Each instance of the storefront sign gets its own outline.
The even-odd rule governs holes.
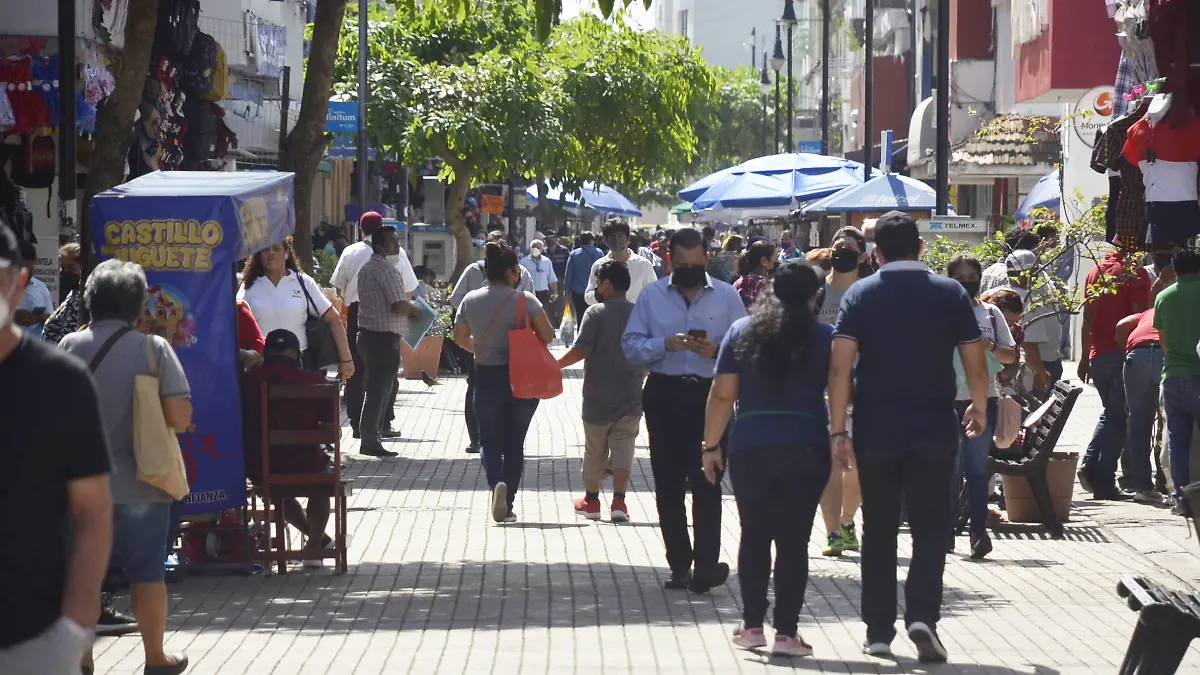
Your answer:
[[[357,136],[353,133],[335,133],[332,141],[325,155],[330,158],[353,159],[357,159]],[[372,160],[376,159],[377,153],[374,148],[368,146],[368,159]]]
[[[918,220],[918,231],[925,233],[943,234],[966,233],[979,233],[986,232],[988,228],[988,220],[961,216],[942,216],[929,219]]]
[[[1098,86],[1085,93],[1077,103],[1070,119],[1070,126],[1073,132],[1080,141],[1089,148],[1093,149],[1098,131],[1109,123],[1112,119],[1114,99],[1114,86]]]
[[[502,215],[505,210],[506,201],[504,197],[500,195],[495,195],[485,194],[481,196],[481,211],[485,213],[497,215]]]
[[[359,104],[355,101],[329,101],[324,131],[334,133],[348,133],[352,134],[358,132],[358,113]]]
[[[797,152],[803,153],[820,154],[821,152],[821,141],[817,140],[818,141],[798,141]]]

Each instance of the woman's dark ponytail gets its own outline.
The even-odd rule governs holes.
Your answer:
[[[504,281],[506,272],[519,266],[519,261],[514,251],[495,242],[488,242],[485,248],[485,273],[488,281]]]
[[[734,346],[736,356],[744,362],[753,364],[768,382],[779,387],[800,367],[808,360],[817,330],[817,318],[810,304],[824,286],[824,278],[804,261],[790,261],[779,266],[771,286],[762,293],[752,308],[752,318]]]

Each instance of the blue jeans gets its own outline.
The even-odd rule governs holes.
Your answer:
[[[1163,382],[1163,398],[1167,424],[1170,469],[1176,495],[1190,483],[1190,451],[1194,427],[1200,420],[1200,376],[1176,376],[1167,378]]]
[[[170,526],[171,502],[153,502],[113,504],[113,557],[117,558],[129,584],[159,583],[164,581],[165,573],[163,555]]]
[[[998,411],[998,398],[989,398],[987,409],[987,427],[981,435],[975,438],[968,438],[963,427],[959,427],[959,450],[956,470],[953,475],[952,491],[952,513],[956,513],[960,493],[965,479],[968,498],[968,511],[970,519],[970,532],[975,533],[986,531],[989,489],[988,482],[988,459],[992,446]],[[956,402],[956,408],[961,418],[969,405],[969,401]]]
[[[518,399],[512,395],[508,365],[498,366],[488,366],[475,363],[475,406],[481,444],[481,454],[489,488],[494,488],[498,482],[505,482],[507,487],[507,504],[511,512],[521,480],[524,462],[523,447],[528,429],[539,403],[538,399]]]
[[[1083,460],[1083,470],[1089,478],[1095,490],[1111,490],[1116,488],[1116,471],[1126,440],[1127,416],[1123,372],[1125,355],[1118,351],[1099,355],[1091,359],[1091,376],[1103,406],[1103,411],[1099,419]]]
[[[1128,471],[1127,484],[1130,489],[1137,491],[1152,490],[1154,486],[1153,473],[1151,466],[1151,447],[1153,430],[1155,425],[1164,355],[1160,347],[1145,347],[1132,350],[1126,354],[1123,377],[1128,414],[1127,435]]]

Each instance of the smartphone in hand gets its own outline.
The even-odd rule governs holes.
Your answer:
[[[704,339],[707,337],[706,331],[701,329],[692,329],[687,331],[688,336],[693,338]]]

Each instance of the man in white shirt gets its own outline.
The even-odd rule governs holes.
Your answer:
[[[373,210],[362,214],[359,227],[363,240],[344,248],[331,277],[331,283],[336,289],[348,308],[347,327],[347,336],[356,373],[346,381],[345,394],[347,413],[351,421],[354,438],[360,438],[360,431],[357,426],[361,413],[364,394],[363,374],[365,370],[357,346],[359,298],[358,293],[358,280],[359,272],[372,256],[371,234],[383,226],[382,216]],[[411,300],[417,286],[417,278],[405,251],[401,247],[396,268],[400,271],[405,289],[415,289],[408,294]]]
[[[659,279],[652,263],[640,255],[635,255],[629,248],[631,231],[626,219],[613,217],[607,221],[602,232],[606,243],[610,251],[592,265],[585,295],[586,302],[590,305],[597,304],[596,293],[599,267],[607,260],[614,260],[625,263],[630,273],[631,282],[625,298],[631,302],[636,302],[638,296],[644,288]]]
[[[535,295],[545,307],[557,299],[557,286],[558,278],[553,267],[553,263],[547,256],[543,255],[544,245],[541,240],[535,239],[530,243],[530,255],[523,257],[520,261],[521,266],[527,270],[532,278]]]

